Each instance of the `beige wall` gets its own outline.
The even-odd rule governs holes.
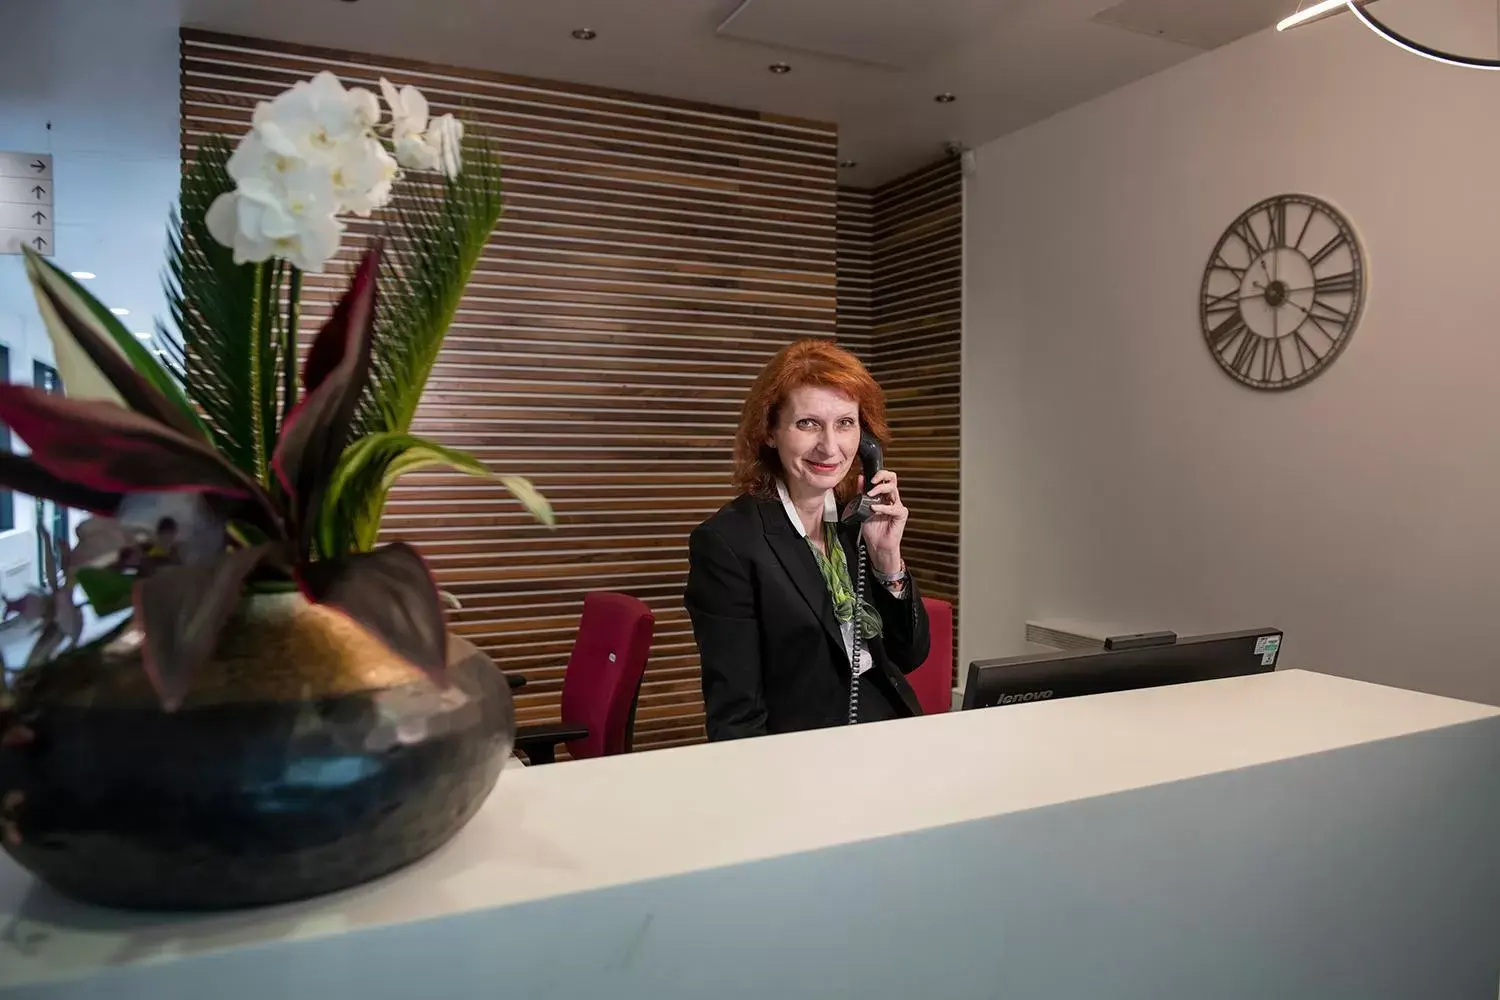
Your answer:
[[[1125,629],[1172,628],[1182,633],[1272,625],[1288,630],[1285,663],[1496,703],[1500,696],[1500,309],[1500,78],[1430,63],[1386,45],[1345,16],[1287,34],[1262,33],[983,147],[968,188],[963,426],[963,662],[1015,648],[1027,617],[1066,618]],[[1223,375],[1208,354],[1198,328],[1197,300],[1203,265],[1223,229],[1252,202],[1280,192],[1306,192],[1332,201],[1350,217],[1366,246],[1372,282],[1364,320],[1345,354],[1317,381],[1286,394],[1252,392]],[[1493,52],[1496,27],[1493,4],[1439,3],[1428,36]],[[1424,30],[1403,6],[1401,27]]]

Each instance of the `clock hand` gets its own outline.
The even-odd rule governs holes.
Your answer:
[[[1290,299],[1284,300],[1284,304],[1290,305],[1302,312],[1305,318],[1311,318],[1310,310]]]
[[[1290,287],[1285,289],[1286,294],[1315,290],[1317,285],[1306,285],[1308,286]],[[1254,288],[1264,291],[1266,286],[1258,282],[1251,282]]]

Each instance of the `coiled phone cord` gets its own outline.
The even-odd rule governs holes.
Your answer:
[[[862,529],[857,536],[857,563],[858,575],[855,582],[855,608],[853,618],[853,631],[848,722],[852,726],[858,723],[860,667],[860,657],[863,644],[859,624],[859,613],[864,604],[867,569],[866,563],[867,555]]]

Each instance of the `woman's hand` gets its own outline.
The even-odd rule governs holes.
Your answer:
[[[887,469],[875,474],[873,487],[866,490],[863,476],[859,477],[859,490],[870,494],[876,501],[872,507],[873,515],[862,527],[871,562],[875,569],[882,574],[892,575],[902,571],[901,542],[909,512],[900,499],[896,474]]]

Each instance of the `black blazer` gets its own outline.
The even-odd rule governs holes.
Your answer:
[[[791,523],[781,501],[741,496],[696,528],[690,536],[690,568],[685,601],[699,649],[709,740],[721,740],[847,724],[851,668],[828,590],[809,545]],[[865,582],[866,597],[882,616],[883,634],[865,643],[874,665],[861,679],[861,720],[921,715],[921,708],[905,675],[918,667],[927,656],[930,641],[928,619],[914,580],[909,580],[901,597],[894,597],[871,571]],[[840,530],[852,580],[856,572],[855,529]]]

